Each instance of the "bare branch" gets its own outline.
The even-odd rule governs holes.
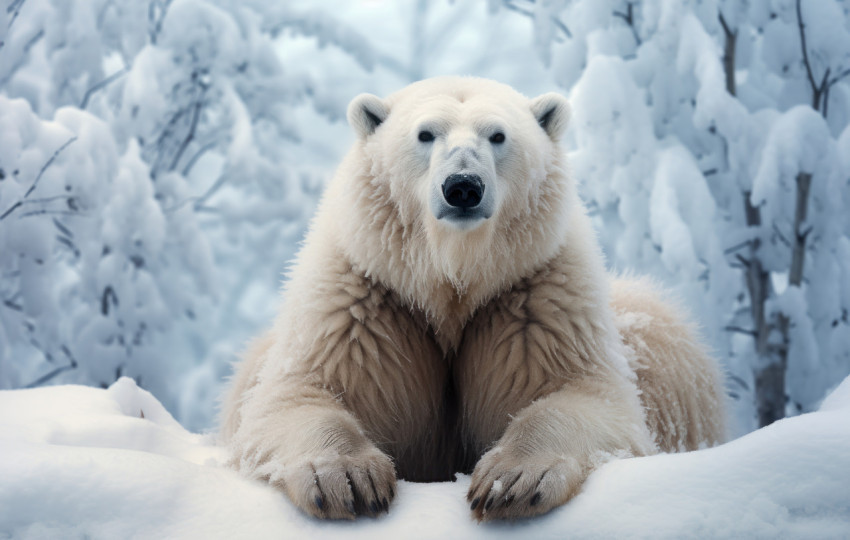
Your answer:
[[[53,163],[60,153],[66,149],[70,144],[77,140],[77,136],[73,136],[55,151],[54,153],[42,167],[33,183],[24,195],[24,199],[28,197],[35,189],[42,176],[49,166]]]
[[[845,77],[850,76],[850,68],[848,68],[829,80],[828,85],[829,86],[831,86],[835,84]]]
[[[827,118],[828,114],[829,98],[831,85],[827,84],[824,90],[823,101],[823,118]]]
[[[726,326],[725,329],[726,331],[744,334],[752,337],[756,337],[757,333],[756,331],[736,326]]]
[[[633,5],[631,2],[627,2],[627,9],[626,13],[618,11],[613,11],[613,16],[622,18],[625,22],[630,28],[637,46],[641,45],[642,41],[640,37],[634,24],[634,16]]]
[[[162,24],[172,1],[172,0],[157,1],[151,0],[149,7],[149,11],[148,15],[150,28],[149,31],[149,37],[151,44],[155,45],[162,28]],[[159,13],[157,13],[156,7],[159,7]]]
[[[745,258],[741,255],[737,253],[735,257],[745,268],[749,268],[751,265],[751,261]]]
[[[107,285],[107,287],[105,288],[101,298],[101,312],[104,316],[108,315],[110,302],[110,300],[113,306],[118,306],[118,298],[114,290],[111,285]]]
[[[727,23],[723,14],[722,11],[719,11],[718,17],[721,25],[724,31],[724,32],[727,36],[734,35]]]
[[[534,17],[534,13],[532,10],[518,6],[511,0],[504,0],[504,6],[508,9],[516,12],[528,17]],[[567,38],[572,38],[572,34],[568,27],[559,18],[554,15],[550,15],[550,19],[554,26],[561,30]]]
[[[808,80],[812,90],[812,107],[817,111],[821,112],[820,107],[822,97],[825,91],[828,87],[828,81],[829,69],[827,69],[822,79],[820,84],[816,83],[808,53],[805,32],[805,25],[803,21],[801,9],[801,0],[796,0],[796,11],[804,64]]]
[[[182,171],[182,176],[187,176],[196,163],[203,154],[215,147],[217,141],[212,141],[202,146],[187,162]]]
[[[51,215],[70,216],[74,216],[81,215],[73,211],[62,210],[38,209],[40,210],[36,210],[27,212],[20,215],[20,218],[22,218],[40,215]]]
[[[23,386],[24,389],[34,388],[42,385],[64,372],[76,369],[78,366],[77,362],[66,345],[62,345],[61,349],[69,360],[69,364],[64,366],[58,367],[27,385]]]
[[[80,109],[86,109],[88,103],[92,95],[103,88],[107,86],[128,72],[128,68],[125,67],[89,88],[86,92],[80,105]]]
[[[218,179],[214,183],[205,193],[198,197],[196,199],[194,203],[194,209],[197,210],[204,206],[207,201],[225,184],[228,179],[227,175],[220,175]]]
[[[201,95],[194,105],[190,127],[186,136],[182,142],[172,161],[169,171],[172,171],[176,169],[180,159],[190,143],[194,139],[200,113],[203,106],[203,90]]]
[[[13,13],[17,14],[20,10],[26,0],[13,0],[9,5],[6,10],[7,13]]]
[[[19,15],[21,9],[26,1],[27,0],[13,0],[9,5],[6,10],[7,13],[11,13],[12,16],[7,26],[7,30],[11,27]],[[1,49],[5,42],[0,42],[0,47]]]
[[[808,79],[811,87],[814,91],[818,91],[812,70],[808,55],[805,33],[805,25],[802,18],[801,7],[801,0],[796,0],[796,11],[804,63]]]
[[[29,189],[25,193],[22,198],[14,204],[1,215],[0,216],[0,221],[1,221],[10,215],[13,211],[21,206],[33,191],[34,191],[47,168],[53,163],[60,153],[66,149],[70,144],[77,140],[77,136],[73,136],[55,151],[53,154],[42,167]]]
[[[772,225],[772,229],[781,242],[787,247],[791,247],[791,243],[785,236],[778,227],[775,221]]]
[[[56,196],[44,197],[32,199],[24,200],[21,201],[22,204],[32,204],[47,203],[59,200],[66,201],[70,199],[75,198],[71,195],[58,195]]]
[[[507,9],[517,12],[523,15],[531,17],[533,16],[533,12],[529,9],[523,8],[515,4],[510,0],[504,0],[504,4]]]
[[[23,54],[20,54],[12,67],[6,70],[6,76],[4,79],[0,79],[0,88],[3,88],[11,77],[21,68],[28,59],[28,54],[31,48],[43,38],[45,34],[43,27],[34,35],[30,39],[24,46],[22,50]]]
[[[68,364],[70,365],[63,366],[56,368],[43,376],[28,384],[22,388],[28,389],[37,387],[42,385],[48,382],[52,379],[64,372],[69,371],[76,368],[76,364]]]
[[[732,374],[728,374],[727,377],[731,380],[736,383],[743,388],[747,390],[750,390],[749,386],[744,380],[737,376]]]
[[[726,84],[727,91],[734,97],[736,94],[735,67],[735,56],[737,37],[737,31],[733,32],[728,25],[722,12],[718,8],[718,18],[724,32],[724,53],[723,60]]]
[[[3,300],[3,305],[4,305],[8,308],[17,311],[22,311],[23,307],[12,300]]]
[[[568,27],[556,16],[552,15],[551,18],[552,23],[564,33],[567,38],[572,38],[572,35]]]
[[[745,247],[752,245],[752,240],[746,240],[742,242],[725,249],[724,251],[724,255],[728,255]]]

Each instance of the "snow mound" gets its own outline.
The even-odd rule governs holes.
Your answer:
[[[522,522],[479,525],[471,520],[464,497],[470,479],[461,476],[456,483],[416,484],[401,482],[389,515],[347,523],[323,522],[302,515],[281,495],[266,486],[244,479],[223,466],[224,450],[215,446],[213,436],[193,434],[183,429],[152,395],[125,377],[105,391],[79,385],[0,392],[0,538],[130,538],[466,538],[643,538],[779,537],[818,538],[850,537],[850,377],[826,399],[820,411],[784,420],[722,446],[688,454],[663,455],[611,462],[592,475],[580,494],[571,503],[543,517]]]

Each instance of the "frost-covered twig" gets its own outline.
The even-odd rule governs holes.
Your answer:
[[[195,133],[203,104],[204,95],[206,90],[206,86],[201,86],[201,94],[193,107],[192,116],[189,130],[187,134],[184,138],[173,159],[169,170],[172,171],[176,169],[180,159],[188,146],[195,136]]]
[[[44,37],[45,33],[44,29],[41,29],[26,43],[22,49],[22,54],[19,55],[15,63],[10,69],[6,70],[6,77],[0,81],[0,88],[4,87],[13,74],[25,64],[28,59],[28,53],[33,46]]]
[[[730,325],[725,327],[725,330],[731,332],[739,333],[747,335],[754,337],[758,334],[753,330]]]
[[[50,215],[71,216],[75,216],[80,215],[75,212],[64,210],[39,209],[21,214],[19,218],[22,218],[40,215]]]
[[[158,0],[151,0],[148,11],[149,25],[150,25],[149,34],[150,43],[155,45],[162,27],[162,24],[172,0],[156,1]],[[157,7],[160,10],[157,12]]]
[[[77,362],[66,345],[62,345],[61,349],[69,359],[69,364],[67,365],[56,368],[39,378],[22,387],[25,388],[32,388],[40,386],[48,382],[57,376],[64,372],[72,370],[77,368]]]
[[[809,83],[813,92],[813,100],[812,105],[815,110],[819,110],[819,105],[822,89],[815,81],[808,53],[805,32],[805,25],[803,21],[801,10],[801,0],[796,0],[796,12],[801,44],[804,65]]]
[[[641,45],[642,41],[638,33],[635,25],[633,3],[628,1],[626,4],[626,12],[624,13],[616,10],[613,12],[613,16],[622,18],[630,28],[634,38],[637,46]]]
[[[107,86],[128,72],[128,69],[125,67],[89,88],[86,92],[80,105],[80,109],[86,109],[88,103],[92,95],[101,89]]]
[[[13,0],[9,5],[6,10],[6,11],[12,15],[10,20],[7,26],[7,29],[11,27],[19,15],[20,11],[26,0]],[[0,43],[0,47],[2,47],[2,43]]]
[[[284,30],[289,29],[302,35],[316,38],[322,47],[329,42],[354,58],[365,70],[371,71],[375,65],[376,53],[366,37],[358,29],[326,16],[322,11],[314,10],[300,13],[285,11],[277,19],[263,26],[263,31],[275,38]]]
[[[723,60],[726,84],[727,91],[734,97],[736,94],[735,69],[735,55],[737,36],[737,30],[733,32],[728,25],[722,12],[718,8],[718,18],[724,32],[724,53]]]
[[[18,208],[23,205],[25,201],[35,189],[44,173],[47,169],[55,160],[61,152],[65,150],[70,144],[77,140],[77,136],[74,136],[67,141],[60,147],[53,154],[42,167],[35,179],[33,183],[20,200],[15,203],[0,216],[0,221],[1,221],[10,215]]]
[[[212,141],[200,147],[196,153],[188,160],[186,164],[181,171],[183,176],[187,176],[196,163],[203,154],[212,149],[217,145],[216,141]]]
[[[4,299],[2,304],[6,306],[6,307],[15,311],[22,311],[23,307],[12,300]]]
[[[796,0],[796,12],[801,44],[804,67],[805,67],[807,79],[812,90],[812,107],[821,113],[825,119],[828,113],[829,89],[834,85],[844,78],[850,75],[850,68],[844,70],[834,77],[830,78],[831,68],[827,68],[818,84],[815,79],[808,52],[805,30],[805,24],[803,20],[801,8],[801,0]],[[821,103],[823,103],[823,107],[821,110]]]
[[[226,183],[227,177],[224,175],[220,175],[219,177],[210,187],[205,193],[197,198],[194,203],[194,208],[196,211],[203,207],[208,199],[214,194]]]
[[[567,38],[572,38],[572,34],[569,29],[557,16],[551,15],[550,19],[554,25],[562,31]]]
[[[104,290],[101,299],[101,314],[105,316],[109,314],[109,308],[110,300],[113,306],[118,306],[118,299],[117,295],[111,285],[107,285]]]
[[[791,243],[789,241],[781,231],[775,222],[772,225],[772,229],[781,242],[787,247],[791,247]]]
[[[748,239],[738,244],[732,246],[724,250],[724,255],[728,255],[751,245],[752,241]]]
[[[850,68],[848,68],[841,72],[837,75],[828,81],[828,86],[831,86],[835,84],[844,78],[850,76]]]
[[[515,4],[513,0],[504,0],[504,4],[507,9],[514,11],[528,17],[534,17],[533,11]],[[550,13],[550,19],[553,25],[557,27],[567,38],[572,38],[572,34],[568,27],[556,16]]]
[[[58,200],[67,200],[73,197],[69,195],[56,195],[58,196],[44,197],[38,198],[21,201],[25,204],[34,204],[52,202]]]

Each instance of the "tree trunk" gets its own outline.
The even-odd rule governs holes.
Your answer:
[[[768,338],[770,330],[765,314],[765,303],[769,294],[769,274],[764,270],[758,255],[760,240],[756,238],[751,242],[748,264],[746,268],[746,282],[750,300],[751,313],[755,335],[755,346],[761,368],[756,369],[755,380],[755,396],[760,428],[784,416],[785,392],[784,378],[785,368],[778,359],[772,358],[768,346]],[[759,227],[761,223],[760,211],[750,203],[750,192],[744,192],[745,215],[748,227]]]
[[[726,84],[727,91],[733,96],[736,96],[735,68],[735,53],[736,47],[737,31],[733,32],[728,26],[721,12],[719,15],[719,20],[724,31],[725,39],[724,53],[723,60]]]
[[[760,428],[784,417],[785,397],[785,371],[784,358],[773,358],[768,346],[768,339],[771,328],[765,316],[765,304],[769,294],[769,274],[764,269],[759,256],[760,238],[754,238],[750,244],[745,273],[746,285],[748,290],[756,351],[761,368],[757,368],[755,375],[755,396]],[[727,90],[731,95],[736,96],[735,67],[735,55],[737,32],[733,32],[720,12],[719,18],[725,37],[723,63]],[[751,193],[747,190],[743,195],[746,224],[748,228],[761,227],[761,217],[759,208],[752,205],[750,198]]]
[[[760,426],[765,426],[784,417],[787,399],[785,387],[785,374],[787,370],[791,320],[787,313],[779,313],[777,326],[783,342],[777,349],[777,359],[759,371],[756,376],[757,402]],[[796,179],[797,188],[791,263],[789,273],[789,286],[799,287],[802,283],[804,268],[806,239],[808,231],[802,231],[807,215],[807,207],[812,177],[810,173],[799,172]]]
[[[805,257],[805,247],[808,231],[801,230],[807,218],[807,208],[812,176],[810,173],[801,172],[797,175],[796,182],[797,186],[792,257],[791,265],[789,275],[789,286],[800,286],[802,281]]]
[[[760,428],[771,424],[775,421],[785,417],[785,405],[786,401],[785,384],[785,377],[787,360],[784,354],[780,354],[779,358],[772,361],[766,366],[757,370],[755,383],[756,387],[756,402],[759,424]],[[784,321],[787,328],[787,318],[781,315],[779,323],[780,331]]]

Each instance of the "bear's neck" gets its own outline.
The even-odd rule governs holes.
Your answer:
[[[558,173],[549,177],[523,213],[497,224],[498,215],[471,233],[455,232],[434,240],[422,224],[403,222],[387,188],[383,188],[364,175],[347,185],[352,179],[341,179],[329,188],[321,213],[328,213],[323,222],[334,222],[338,245],[352,266],[372,281],[396,292],[401,300],[424,314],[444,352],[457,348],[465,325],[479,308],[514,284],[532,275],[554,258],[576,230],[589,230],[589,222],[570,181],[562,176],[558,167]]]

